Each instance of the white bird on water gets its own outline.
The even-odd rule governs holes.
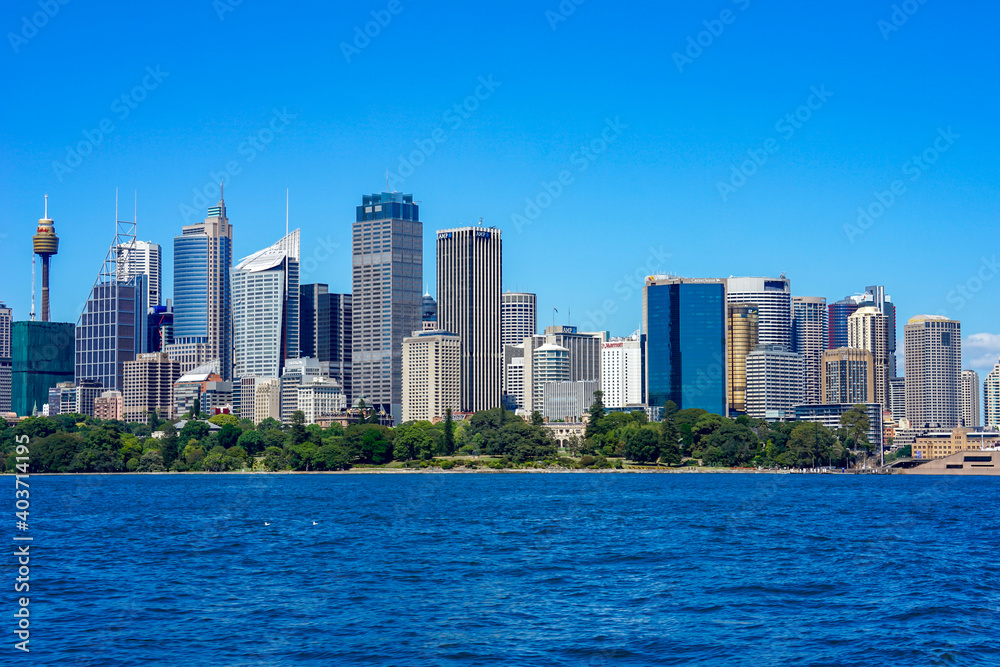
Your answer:
[[[318,525],[318,522],[314,521],[313,520],[312,525]]]
[[[266,526],[270,526],[271,524],[268,522],[264,522],[265,527]]]

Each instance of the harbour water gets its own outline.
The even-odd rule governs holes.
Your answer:
[[[439,474],[32,476],[31,653],[18,663],[53,665],[867,665],[994,665],[1000,663],[999,480],[995,478],[738,474]]]

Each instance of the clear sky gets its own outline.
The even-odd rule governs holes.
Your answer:
[[[986,372],[1000,351],[994,224],[1000,212],[998,183],[996,6],[979,3],[912,0],[896,3],[853,0],[836,3],[742,0],[678,3],[614,3],[600,0],[481,3],[384,0],[319,3],[224,0],[85,3],[80,0],[10,0],[0,10],[0,73],[5,101],[0,110],[0,296],[24,320],[30,305],[30,238],[47,194],[62,244],[51,277],[53,320],[75,322],[114,232],[115,188],[120,188],[121,217],[131,219],[137,190],[139,237],[163,245],[165,293],[172,293],[172,238],[218,197],[215,184],[227,169],[226,197],[238,259],[276,240],[284,233],[285,189],[290,188],[290,226],[302,228],[305,282],[327,282],[335,291],[350,291],[350,225],[362,194],[384,191],[388,168],[392,187],[420,199],[425,231],[425,281],[434,294],[433,231],[480,221],[504,230],[504,288],[538,292],[540,325],[567,322],[625,335],[641,326],[641,279],[653,271],[700,277],[788,274],[795,294],[840,299],[871,284],[886,284],[902,323],[917,313],[941,313],[962,320],[967,364]],[[90,141],[95,146],[78,160],[68,149]],[[859,206],[873,214],[859,223]]]

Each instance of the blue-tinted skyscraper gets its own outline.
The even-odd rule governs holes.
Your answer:
[[[670,399],[681,409],[700,408],[719,415],[727,415],[725,359],[726,355],[726,281],[713,279],[687,279],[675,277],[655,276],[647,279],[643,294],[643,332],[646,336],[646,361],[647,401],[650,406],[661,407]]]
[[[209,210],[205,222],[183,227],[182,234],[174,239],[174,317],[173,328],[174,342],[163,349],[173,358],[181,362],[182,374],[218,359],[221,376],[228,381],[232,376],[232,352],[233,344],[231,282],[233,229],[227,217],[224,201],[220,195],[220,202]]]
[[[353,376],[353,396],[385,409],[397,420],[402,416],[402,339],[422,329],[422,224],[419,218],[419,207],[408,193],[383,193],[362,196],[362,205],[356,207],[356,217],[352,229]]]

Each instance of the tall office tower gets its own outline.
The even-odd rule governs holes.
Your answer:
[[[885,288],[881,286],[867,286],[860,306],[871,306],[877,308],[885,317],[886,330],[885,334],[886,354],[886,361],[889,377],[897,377],[896,357],[897,345],[896,310],[890,296],[885,294]]]
[[[643,332],[646,336],[646,396],[649,407],[662,407],[671,399],[680,409],[701,408],[719,415],[727,415],[728,402],[725,366],[726,361],[727,312],[726,281],[721,279],[691,279],[663,276],[647,277],[643,293]],[[777,335],[776,327],[771,327],[772,334]]]
[[[823,387],[821,378],[823,353],[827,350],[828,334],[828,311],[825,297],[792,297],[792,351],[803,355],[805,368],[805,404],[818,404],[822,402]]]
[[[422,330],[438,330],[437,317],[437,302],[428,292],[423,295],[422,304]]]
[[[885,315],[873,306],[863,306],[848,318],[848,347],[867,350],[872,353],[873,361],[874,393],[874,402],[882,405],[884,409],[891,409],[888,399],[887,391],[889,375],[885,335],[887,330]]]
[[[910,319],[904,328],[904,349],[906,404],[905,412],[913,428],[954,428],[959,426],[961,414],[960,406],[961,392],[961,323],[942,316],[922,315]]]
[[[644,394],[645,388],[644,374],[645,364],[645,337],[637,331],[627,337],[612,338],[601,344],[601,381],[599,386],[603,394],[603,402],[606,407],[615,409],[646,404]],[[592,395],[588,407],[593,403]]]
[[[905,411],[905,378],[901,377],[891,377],[889,380],[889,398],[891,406],[890,410],[894,421],[898,424],[906,416]]]
[[[338,380],[349,402],[352,398],[352,295],[329,293],[327,284],[300,285],[300,346],[301,356],[312,357],[319,361],[321,375]]]
[[[774,421],[794,418],[795,407],[803,404],[804,392],[804,359],[801,354],[792,352],[783,346],[763,344],[747,355],[747,415],[754,418]]]
[[[758,344],[778,344],[792,350],[792,300],[789,280],[783,275],[778,278],[752,277],[731,277],[726,281],[726,302],[731,304],[738,303],[755,304],[758,308]]]
[[[36,410],[40,411],[48,399],[48,390],[61,382],[74,383],[74,325],[70,323],[37,322],[24,321],[12,323],[11,349],[12,389],[11,411],[21,416],[32,416]]]
[[[846,348],[825,351],[822,358],[822,387],[821,404],[874,404],[874,363],[872,353],[866,349]]]
[[[75,368],[75,381],[89,380],[98,381],[103,389],[121,391],[123,387],[124,363],[133,360],[146,349],[147,276],[134,272],[135,264],[120,264],[121,247],[133,247],[136,239],[136,222],[117,221],[115,238],[110,246],[76,327]]]
[[[828,304],[828,349],[848,347],[848,319],[860,306],[861,297],[848,297],[842,300]]]
[[[128,276],[141,274],[147,276],[147,305],[150,309],[161,305],[162,291],[162,270],[161,247],[157,243],[136,240],[133,244],[122,245],[117,248],[117,265],[119,272],[119,279],[124,281]]]
[[[961,375],[961,426],[970,428],[974,428],[980,426],[979,388],[979,375],[973,370],[962,370]]]
[[[569,381],[601,381],[601,344],[607,340],[607,332],[579,332],[575,326],[558,325],[546,327],[543,335],[533,335],[525,338],[522,344],[524,348],[524,391],[522,401],[522,408],[529,413],[543,408],[541,403],[535,403],[534,350],[543,345],[550,344],[566,348],[569,352]],[[537,399],[541,401],[541,393]]]
[[[176,415],[174,409],[174,386],[181,377],[181,367],[178,361],[170,359],[166,353],[155,353],[141,354],[134,360],[124,364],[124,388],[122,392],[124,421],[150,424],[150,412],[155,412],[159,419],[174,419]]]
[[[401,417],[402,364],[402,339],[421,329],[422,309],[422,224],[419,219],[419,206],[413,203],[413,196],[394,192],[362,196],[362,204],[356,208],[356,218],[352,230],[352,286],[353,303],[352,400],[364,397],[367,403],[392,414],[395,421]]]
[[[10,412],[12,395],[12,365],[11,348],[12,326],[12,309],[0,301],[0,413]]]
[[[281,416],[281,381],[277,379],[266,379],[255,383],[254,411],[250,417],[256,425],[269,418],[280,422]]]
[[[217,205],[208,209],[208,214],[204,222],[182,227],[182,235],[174,237],[174,343],[164,347],[171,357],[180,361],[184,373],[215,360],[219,360],[220,374],[224,379],[232,378],[232,352],[233,344],[231,282],[233,229],[230,225],[220,186],[220,200]]]
[[[746,410],[746,356],[755,349],[758,342],[758,307],[754,304],[743,303],[739,304],[727,304],[727,397],[728,407],[730,414],[744,414]]]
[[[402,346],[403,362],[402,421],[436,421],[444,418],[447,408],[457,412],[461,410],[461,369],[462,345],[458,335],[445,331],[416,331],[413,336],[405,338]]]
[[[533,411],[543,412],[544,406],[544,388],[546,383],[570,381],[570,352],[567,348],[551,343],[546,343],[533,350],[532,377]]]
[[[307,357],[301,357],[296,359],[289,360],[285,366],[280,379],[280,390],[281,422],[286,425],[291,424],[293,414],[298,408],[298,387],[302,385],[306,378],[321,375],[319,362],[315,358]]]
[[[501,295],[501,345],[520,345],[525,338],[537,333],[537,296],[532,293],[512,292],[508,291]]]
[[[984,395],[984,402],[983,406],[985,422],[986,427],[992,429],[1000,429],[1000,360],[987,375],[983,383]]]
[[[241,260],[232,272],[233,336],[235,351],[234,377],[278,378],[286,361],[300,357],[299,314],[300,306],[299,283],[300,231],[295,230],[276,243]]]
[[[438,328],[459,335],[462,348],[461,363],[461,409],[467,413],[499,407],[501,402],[502,376],[501,314],[502,244],[501,231],[494,227],[465,227],[437,231],[437,247]]]
[[[173,308],[171,299],[166,299],[166,305],[157,305],[148,308],[146,318],[146,353],[162,352],[166,346],[173,344]]]
[[[54,229],[54,221],[48,218],[47,211],[47,195],[45,195],[45,210],[43,219],[39,220],[35,235],[33,239],[33,252],[42,258],[41,317],[41,322],[48,322],[50,318],[49,297],[49,267],[51,257],[58,253],[59,240]],[[34,321],[34,284],[32,290],[32,297],[31,320]]]

